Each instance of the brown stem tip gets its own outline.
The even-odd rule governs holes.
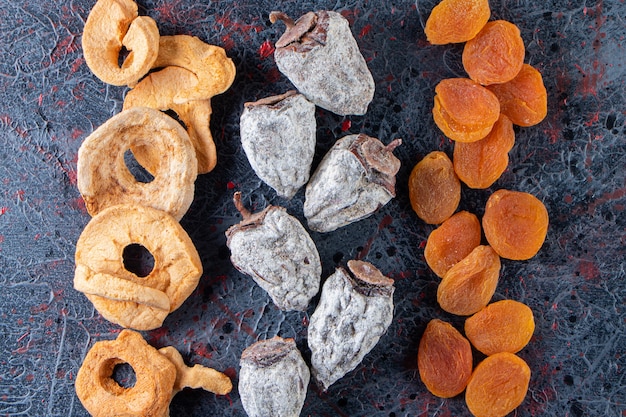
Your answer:
[[[283,21],[288,29],[289,29],[295,26],[295,21],[285,13],[280,11],[272,11],[269,15],[269,19],[272,24],[276,23],[279,20]]]
[[[244,220],[248,219],[252,215],[250,211],[244,206],[242,201],[241,198],[241,191],[240,193],[239,191],[234,193],[233,197],[233,201],[235,206],[242,216]]]
[[[385,148],[388,152],[393,152],[396,148],[402,144],[402,139],[398,138],[388,144]]]

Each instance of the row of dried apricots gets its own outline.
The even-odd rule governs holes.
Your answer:
[[[529,366],[516,354],[530,342],[535,328],[532,310],[523,303],[513,300],[502,300],[490,304],[499,280],[502,258],[513,260],[528,260],[538,253],[546,238],[549,221],[547,209],[541,201],[529,193],[501,189],[491,194],[486,203],[481,225],[477,216],[466,211],[456,212],[461,199],[461,182],[473,189],[487,189],[496,182],[509,165],[508,154],[515,144],[513,125],[528,127],[541,122],[547,114],[547,94],[540,72],[524,62],[525,48],[519,28],[512,23],[502,20],[489,21],[491,14],[488,0],[442,0],[432,11],[425,25],[425,32],[430,44],[465,43],[461,60],[468,77],[443,79],[435,88],[433,119],[446,137],[454,141],[453,161],[441,151],[431,152],[415,165],[409,177],[409,194],[412,208],[424,222],[439,226],[429,234],[424,252],[425,261],[440,279],[437,292],[437,302],[445,312],[466,317],[463,334],[451,324],[436,318],[429,322],[419,344],[418,367],[421,380],[432,394],[444,398],[454,397],[465,391],[465,400],[469,410],[475,417],[503,417],[519,406],[526,396],[531,374]],[[472,346],[487,357],[474,368]],[[483,233],[488,244],[481,244]]]

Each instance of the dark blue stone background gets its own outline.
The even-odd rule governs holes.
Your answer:
[[[385,144],[400,136],[405,143],[395,152],[404,165],[398,175],[397,198],[372,217],[329,234],[312,234],[321,254],[324,278],[352,258],[367,259],[396,280],[395,319],[385,336],[359,367],[322,393],[311,383],[302,416],[469,416],[462,396],[444,401],[429,394],[419,378],[416,366],[417,345],[427,322],[434,317],[449,320],[461,330],[464,319],[444,313],[435,302],[438,278],[427,269],[422,250],[431,229],[409,209],[407,178],[416,161],[432,150],[442,150],[451,155],[452,145],[435,126],[430,113],[434,87],[442,78],[463,76],[459,46],[429,46],[422,27],[436,1],[239,1],[141,0],[139,12],[155,18],[162,34],[190,34],[225,48],[238,69],[232,89],[215,99],[211,124],[219,154],[217,170],[197,178],[195,201],[182,222],[200,252],[205,272],[195,293],[156,330],[142,333],[156,347],[175,345],[189,364],[198,363],[221,370],[232,376],[236,388],[227,397],[196,390],[185,390],[173,399],[171,416],[245,416],[236,387],[240,352],[255,341],[277,335],[295,338],[307,361],[306,328],[315,301],[306,313],[284,313],[276,309],[266,294],[230,265],[224,230],[241,219],[231,201],[233,191],[242,190],[246,205],[258,210],[270,203],[284,206],[302,220],[303,190],[291,201],[280,200],[251,170],[239,142],[238,120],[244,102],[287,91],[291,84],[277,71],[271,48],[285,26],[270,26],[268,12],[280,8],[296,18],[307,11],[324,8],[339,11],[347,18],[376,81],[376,93],[368,113],[362,117],[340,117],[319,109],[316,164],[339,136],[360,132],[379,137]],[[551,221],[548,237],[539,254],[529,261],[504,261],[495,299],[516,299],[529,305],[535,314],[536,332],[529,345],[519,353],[533,369],[528,395],[514,416],[626,416],[626,345],[625,234],[626,5],[623,0],[517,0],[492,2],[492,18],[507,19],[520,27],[527,49],[526,60],[542,72],[548,93],[549,115],[539,126],[517,129],[509,168],[491,190],[464,190],[461,207],[480,216],[489,193],[501,188],[531,192],[547,205]],[[121,109],[126,88],[105,85],[88,71],[81,52],[81,32],[93,0],[0,0],[0,407],[1,416],[87,416],[74,391],[74,378],[88,349],[98,340],[114,338],[121,328],[102,319],[85,297],[72,288],[75,244],[89,218],[76,186],[77,150],[86,136]]]

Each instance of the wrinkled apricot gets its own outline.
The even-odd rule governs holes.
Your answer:
[[[547,115],[547,94],[541,74],[538,70],[528,64],[524,64],[520,71],[514,79],[506,83],[487,86],[496,95],[500,102],[501,112],[507,116],[516,125],[526,127],[535,125],[542,121]]]
[[[432,44],[442,45],[442,44],[466,42],[476,36],[487,22],[490,16],[490,9],[488,0],[442,0],[439,4],[435,6],[426,22],[424,30],[428,41]]]
[[[440,224],[452,215],[456,210],[460,201],[461,185],[456,175],[451,161],[445,153],[438,151],[434,151],[425,156],[422,160],[415,165],[409,177],[409,195],[412,207],[418,216],[428,224]]]
[[[526,260],[531,258],[539,251],[546,237],[549,223],[549,219],[547,209],[541,201],[529,193],[505,190],[501,189],[492,194],[488,199],[482,221],[483,228],[487,241],[501,257],[513,260]]]
[[[512,353],[502,352],[488,357],[477,365],[466,388],[465,400],[470,411],[475,417],[504,417],[520,405],[527,394],[531,373],[530,369],[524,360]]]
[[[479,245],[481,240],[481,227],[478,218],[473,214],[466,211],[462,211],[453,215],[442,223],[439,227],[431,232],[427,240],[424,250],[424,256],[426,261],[429,266],[437,276],[443,277],[450,268],[471,253],[471,251]]]
[[[435,92],[433,112],[433,117],[436,124],[447,137],[453,140],[463,142],[473,142],[484,138],[491,130],[494,124],[498,120],[500,113],[500,105],[497,97],[485,87],[468,78],[450,78],[441,80],[435,88]]]
[[[442,398],[451,398],[461,393],[465,388],[472,373],[473,362],[471,346],[467,339],[449,323],[434,318],[428,324],[419,344],[418,355],[418,368],[421,380],[432,394]]]
[[[478,141],[469,143],[456,142],[454,146],[453,159],[454,170],[461,181],[471,188],[476,189],[484,189],[490,187],[502,174],[508,166],[509,160],[508,152],[512,149],[515,142],[515,135],[512,122],[502,114],[491,131],[486,137]]]
[[[477,246],[469,255],[449,269],[438,286],[437,300],[442,309],[453,314],[465,316],[472,315],[487,305],[492,297],[497,286],[501,264],[499,256],[490,246]]]
[[[525,46],[519,28],[511,22],[500,20],[496,20],[486,24],[476,36],[465,44],[462,56],[462,62],[465,69],[471,79],[483,85],[487,85],[507,82],[511,80],[518,74],[522,67],[525,54]]]
[[[520,302],[512,300],[502,300],[488,305],[467,319],[464,327],[466,336],[476,349],[488,356],[501,352],[516,353],[526,346],[532,337],[535,327],[534,317],[531,309],[526,305]]]

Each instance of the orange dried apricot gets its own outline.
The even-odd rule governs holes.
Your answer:
[[[515,142],[515,135],[512,122],[505,115],[501,115],[489,134],[484,138],[478,141],[469,143],[456,142],[454,146],[453,159],[454,170],[461,181],[471,188],[476,189],[484,189],[489,187],[498,179],[507,168],[509,161],[508,153],[512,148]]]
[[[524,360],[512,353],[502,352],[488,357],[477,365],[466,388],[465,400],[470,411],[475,417],[504,417],[520,405],[527,394],[531,373],[530,369]]]
[[[519,28],[513,23],[503,20],[496,20],[486,24],[476,36],[465,44],[462,56],[463,66],[471,79],[483,85],[497,84],[510,81],[518,74],[522,67],[525,54],[525,46]]]
[[[492,297],[497,286],[501,264],[499,256],[490,246],[481,245],[477,247],[465,258],[453,266],[444,276],[438,287],[437,300],[442,309],[453,314],[465,316],[472,315],[487,305]]]
[[[462,211],[453,215],[442,223],[439,227],[431,232],[427,240],[424,250],[424,256],[426,261],[429,266],[437,276],[443,277],[450,268],[471,253],[471,251],[479,245],[481,240],[481,226],[477,217],[473,214],[466,211]]]
[[[488,305],[467,319],[464,327],[466,336],[476,349],[488,356],[501,352],[516,353],[526,346],[532,337],[535,327],[534,317],[531,309],[523,303],[512,300],[502,300]]]
[[[542,121],[547,115],[547,94],[541,74],[538,70],[528,64],[524,64],[520,71],[514,79],[506,83],[487,86],[494,93],[500,101],[501,111],[504,114],[516,125],[526,127],[535,125]]]
[[[424,30],[428,41],[432,44],[442,45],[442,44],[466,42],[476,36],[487,22],[490,16],[490,9],[488,0],[442,0],[439,4],[435,6],[426,22]]]
[[[442,398],[451,398],[461,393],[465,388],[472,373],[473,362],[471,346],[467,339],[449,323],[434,318],[428,324],[419,344],[418,355],[418,368],[421,380],[432,394]]]
[[[500,105],[497,97],[485,87],[468,78],[450,78],[441,80],[435,88],[433,115],[434,120],[437,125],[447,137],[453,140],[463,142],[473,142],[484,138],[491,130],[494,124],[498,120],[500,113]]]
[[[434,151],[425,156],[422,160],[415,165],[409,177],[409,195],[412,207],[418,216],[428,224],[440,224],[452,215],[456,210],[460,201],[461,193],[461,187],[460,182],[456,175],[451,161],[445,153],[438,151]]]
[[[546,237],[549,223],[549,219],[547,209],[541,201],[529,193],[501,189],[492,194],[488,199],[482,221],[483,228],[487,241],[501,257],[513,260],[526,260],[531,258],[539,251]]]

